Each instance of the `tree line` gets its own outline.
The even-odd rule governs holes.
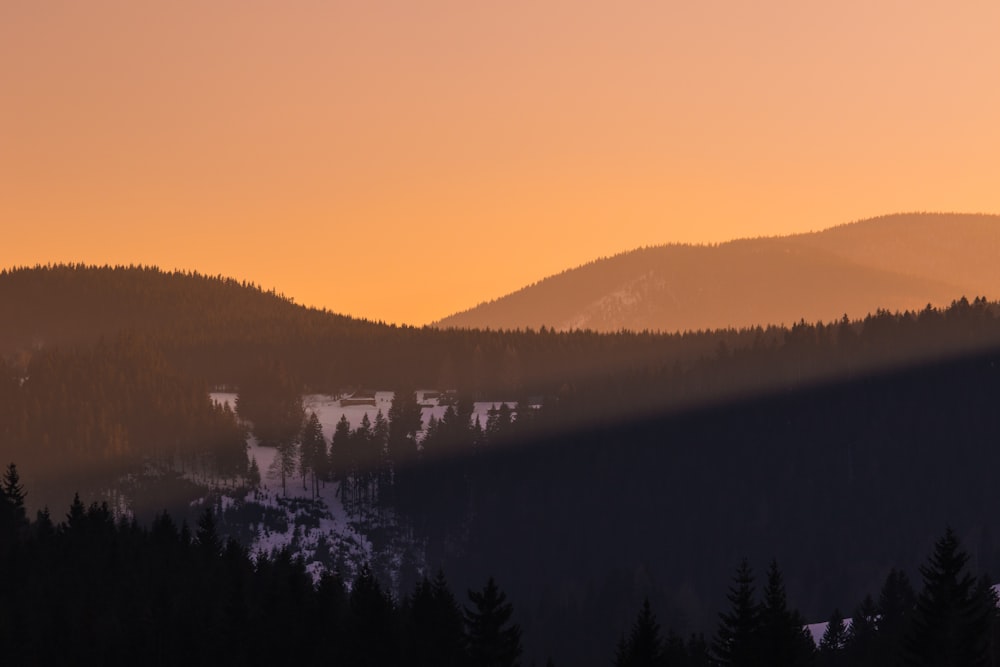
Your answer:
[[[55,522],[45,508],[30,522],[25,511],[25,492],[14,464],[8,466],[0,490],[0,635],[6,664],[219,665],[325,664],[474,667],[517,665],[522,652],[520,627],[512,621],[513,607],[492,578],[459,603],[442,573],[423,579],[401,600],[394,599],[367,566],[350,583],[331,572],[314,582],[301,561],[288,551],[253,557],[238,542],[220,538],[211,510],[204,512],[193,530],[162,512],[148,528],[123,517],[116,518],[106,503],[85,506],[77,495],[63,521]]]
[[[833,611],[817,646],[800,612],[789,606],[781,572],[775,560],[768,567],[762,592],[758,597],[754,572],[745,558],[736,570],[727,597],[731,607],[719,614],[718,629],[710,642],[695,634],[686,641],[671,630],[664,635],[647,599],[627,634],[621,634],[613,664],[617,667],[759,667],[882,667],[895,665],[911,667],[939,667],[943,666],[984,667],[1000,664],[1000,617],[997,594],[985,573],[977,577],[970,567],[970,557],[950,527],[934,546],[933,553],[921,567],[922,589],[917,593],[904,571],[893,568],[886,578],[876,603],[869,594],[857,607],[847,623],[839,610]]]
[[[0,325],[0,354],[22,370],[38,349],[87,347],[125,331],[150,341],[174,368],[211,386],[237,387],[250,380],[251,364],[266,359],[280,359],[294,378],[311,392],[336,393],[347,387],[392,387],[399,384],[462,390],[478,400],[511,400],[538,395],[553,396],[602,384],[617,393],[625,386],[645,386],[658,407],[680,406],[741,392],[799,384],[836,375],[864,373],[873,368],[1000,343],[997,305],[981,299],[958,299],[950,308],[898,313],[878,311],[858,320],[831,322],[765,323],[749,328],[678,332],[624,331],[602,334],[591,331],[434,329],[391,325],[354,319],[296,305],[291,299],[248,283],[194,273],[166,272],[150,267],[59,265],[0,271],[0,302],[5,303],[5,316]],[[605,406],[618,406],[622,396],[612,396]]]
[[[205,383],[175,369],[148,339],[124,333],[85,348],[69,349],[46,348],[35,352],[24,370],[0,363],[0,451],[38,474],[32,481],[39,501],[51,502],[78,489],[95,494],[118,494],[125,478],[140,479],[155,470],[194,473],[206,479],[234,483],[247,473],[246,435],[231,408],[211,402]]]
[[[286,550],[253,558],[237,542],[220,538],[211,510],[204,511],[194,531],[163,513],[147,528],[125,518],[116,519],[106,504],[86,506],[75,496],[64,521],[54,522],[46,508],[29,522],[17,466],[9,465],[0,485],[0,640],[6,659],[15,664],[60,664],[69,660],[106,664],[266,664],[281,663],[490,667],[519,665],[523,654],[521,627],[514,621],[514,607],[491,577],[481,589],[468,591],[468,603],[459,604],[442,572],[422,579],[398,602],[366,566],[349,585],[336,573],[326,573],[314,582],[301,562]],[[999,664],[1000,618],[996,594],[985,575],[977,576],[955,533],[949,527],[921,569],[922,589],[915,591],[903,571],[891,570],[876,601],[869,595],[856,607],[848,627],[836,609],[816,647],[800,613],[789,605],[781,571],[773,559],[767,570],[763,592],[757,596],[755,575],[745,558],[736,570],[714,636],[663,634],[648,599],[607,660],[616,667],[715,667],[885,665],[986,667]]]

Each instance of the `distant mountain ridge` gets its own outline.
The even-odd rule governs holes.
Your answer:
[[[911,213],[884,216],[833,227],[823,231],[780,237],[736,240],[712,246],[672,245],[644,248],[595,261],[547,278],[501,298],[452,315],[434,324],[439,327],[511,329],[547,327],[557,329],[688,331],[837,319],[845,314],[855,319],[880,309],[919,309],[929,304],[941,307],[962,296],[998,296],[1000,289],[1000,215]]]

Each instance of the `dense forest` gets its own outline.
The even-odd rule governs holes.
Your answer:
[[[85,506],[77,495],[63,521],[54,522],[46,510],[29,522],[24,505],[26,492],[12,463],[0,483],[0,571],[19,575],[0,579],[0,643],[10,664],[174,664],[213,665],[330,664],[456,667],[511,667],[522,663],[522,633],[513,605],[491,577],[481,589],[467,591],[468,603],[459,603],[441,570],[432,580],[424,576],[402,599],[390,595],[367,567],[349,582],[330,572],[314,583],[299,560],[288,551],[252,558],[238,542],[221,538],[211,511],[203,512],[194,531],[163,513],[147,528],[113,514],[106,504]],[[760,596],[752,568],[744,558],[735,573],[713,636],[693,633],[687,640],[670,628],[663,633],[647,597],[633,623],[597,663],[625,667],[685,667],[774,665],[831,667],[899,664],[989,666],[1000,664],[996,649],[1000,628],[996,594],[985,578],[975,578],[969,557],[950,528],[920,570],[924,585],[918,594],[903,571],[891,569],[876,601],[867,594],[846,625],[840,610],[834,610],[817,647],[804,625],[803,617],[789,602],[778,563],[771,560]]]
[[[351,387],[393,387],[401,384],[462,390],[492,400],[552,394],[580,383],[628,373],[646,375],[688,370],[726,352],[760,360],[789,341],[799,345],[856,342],[856,346],[841,345],[837,354],[802,360],[770,358],[733,380],[698,381],[657,399],[661,406],[724,397],[733,389],[760,391],[792,382],[804,383],[844,372],[861,373],[874,366],[915,361],[923,356],[968,352],[971,346],[998,344],[1000,337],[992,304],[962,302],[952,317],[975,317],[982,321],[975,327],[936,326],[945,314],[930,308],[900,314],[877,310],[858,320],[776,326],[765,323],[750,328],[672,333],[621,331],[604,335],[588,330],[472,330],[401,327],[357,320],[296,305],[284,296],[232,280],[186,273],[167,273],[151,267],[96,267],[59,265],[0,271],[0,355],[23,370],[37,349],[87,347],[126,331],[151,343],[176,370],[212,386],[240,386],[259,360],[278,359],[308,391],[333,393]]]
[[[139,542],[164,508],[181,515],[206,487],[245,492],[260,480],[246,456],[247,433],[279,451],[283,477],[335,484],[348,512],[377,516],[420,548],[419,563],[391,571],[373,563],[369,575],[399,600],[440,567],[459,590],[478,588],[494,575],[517,606],[525,657],[576,665],[603,664],[646,597],[677,636],[712,635],[726,601],[725,573],[742,560],[783,563],[783,586],[809,621],[826,619],[834,608],[851,609],[896,568],[910,573],[945,524],[964,537],[976,572],[1000,572],[1000,546],[995,537],[1000,389],[1000,307],[983,299],[958,299],[947,309],[873,313],[861,320],[682,334],[412,329],[357,321],[297,306],[278,295],[223,279],[137,268],[49,267],[0,274],[2,362],[0,366],[0,454],[22,466],[30,511],[57,506],[76,491],[109,503],[104,522],[116,527],[123,516]],[[358,423],[343,422],[327,440],[302,408],[303,391],[340,392],[360,387],[396,389],[391,410]],[[423,424],[413,389],[439,388],[448,407],[442,418]],[[208,398],[213,386],[238,390],[235,412]],[[471,401],[484,398],[499,402],[484,423],[472,418]],[[219,536],[242,534],[219,519]],[[171,491],[191,486],[180,504]]]

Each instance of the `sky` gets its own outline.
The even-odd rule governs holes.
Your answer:
[[[249,280],[306,304],[373,320],[422,325],[593,259],[642,246],[811,231],[882,214],[913,211],[1000,212],[1000,4],[995,0],[939,1],[548,1],[148,0],[5,0],[0,3],[0,267],[66,262],[154,265]]]

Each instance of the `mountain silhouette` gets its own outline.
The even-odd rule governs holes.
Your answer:
[[[842,225],[819,232],[778,237],[737,240],[716,245],[668,245],[640,249],[592,262],[550,277],[501,298],[435,322],[438,327],[507,329],[548,327],[558,329],[687,331],[836,319],[846,314],[854,319],[881,309],[919,309],[929,304],[942,306],[963,295],[995,297],[1000,291],[1000,216],[979,214],[937,214],[917,213],[885,216]]]

